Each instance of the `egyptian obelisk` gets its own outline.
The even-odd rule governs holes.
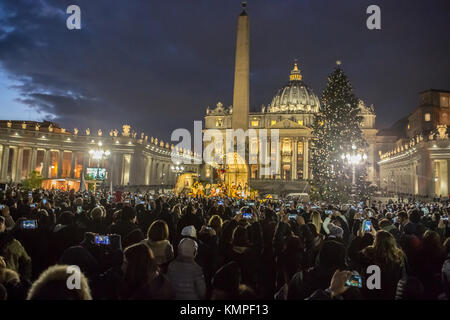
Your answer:
[[[231,126],[233,130],[240,129],[246,131],[248,128],[249,106],[249,75],[250,59],[249,55],[250,49],[250,25],[249,18],[246,11],[246,0],[242,4],[243,10],[238,18],[237,29],[235,68],[232,121]],[[245,152],[244,159],[235,152],[231,155],[227,154],[227,162],[228,166],[225,176],[225,182],[230,189],[232,185],[239,186],[242,190],[247,189],[248,177],[248,163],[246,159],[248,150],[248,139],[245,137]],[[232,143],[234,149],[234,140]],[[229,156],[233,157],[230,160]]]
[[[250,51],[250,22],[246,10],[246,0],[242,4],[243,10],[238,18],[237,29],[235,64],[235,72],[234,85],[233,102],[232,125],[232,129],[239,129],[248,130],[249,101],[250,95],[249,79],[250,59],[249,55]]]

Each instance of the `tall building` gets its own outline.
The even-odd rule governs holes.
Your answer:
[[[450,123],[449,117],[450,113],[450,91],[430,89],[419,93],[419,105],[409,116],[396,123],[394,127],[396,138],[395,143],[390,143],[388,148],[380,154],[379,168],[380,172],[380,187],[384,190],[391,192],[432,197],[448,197],[450,192],[450,142],[448,138],[447,127]]]
[[[261,173],[260,163],[247,165],[250,186],[261,191],[283,190],[286,192],[303,190],[308,192],[308,181],[311,177],[310,157],[311,133],[315,114],[319,112],[320,102],[313,89],[306,84],[297,63],[295,62],[288,78],[288,82],[275,92],[274,97],[267,106],[262,106],[260,112],[249,112],[249,41],[249,17],[245,9],[238,18],[236,49],[236,60],[233,105],[226,107],[220,102],[212,109],[207,107],[205,119],[205,129],[213,129],[220,130],[224,136],[227,129],[256,129],[279,130],[279,161],[275,173],[268,176]],[[369,146],[367,151],[368,179],[375,184],[377,175],[376,164],[378,152],[381,146],[377,141],[377,130],[374,125],[376,116],[372,106],[367,106],[361,100],[359,106],[363,120],[361,126],[365,138]],[[225,172],[221,178],[227,180],[227,173],[232,169],[228,164],[223,167],[211,165],[206,167],[205,173],[206,178],[217,177],[221,176],[221,172]],[[254,138],[248,141],[247,151],[258,150],[258,139]],[[275,142],[270,140],[268,148],[272,150]]]

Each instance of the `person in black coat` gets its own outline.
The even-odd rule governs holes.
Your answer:
[[[194,208],[191,204],[189,204],[182,210],[182,215],[178,222],[177,227],[178,232],[180,232],[187,226],[193,225],[198,232],[201,228],[204,223],[203,219],[198,215],[197,216],[196,211]]]
[[[128,206],[124,206],[119,214],[120,218],[118,222],[110,226],[110,233],[120,235],[122,240],[122,244],[123,246],[123,241],[130,233],[139,228],[139,227],[136,223],[136,210],[133,208]]]
[[[262,237],[262,230],[256,214],[253,212],[253,217],[250,225],[243,223],[243,225],[239,225],[234,229],[232,239],[230,250],[228,254],[229,259],[238,263],[242,272],[242,283],[247,285],[257,292],[259,292],[260,271],[262,248],[263,250]],[[238,214],[236,220],[239,224],[242,219],[242,215]]]
[[[60,215],[58,223],[55,227],[53,231],[52,241],[51,245],[53,260],[56,262],[59,258],[65,249],[79,244],[83,240],[83,236],[84,232],[74,223],[75,218],[73,213],[69,211],[65,211]]]
[[[346,249],[342,243],[332,240],[325,240],[319,254],[319,261],[317,266],[306,272],[300,271],[293,276],[289,284],[287,298],[289,300],[301,300],[305,299],[309,296],[316,290],[320,289],[324,290],[327,289],[336,270],[346,270],[346,265],[345,261],[346,253]]]

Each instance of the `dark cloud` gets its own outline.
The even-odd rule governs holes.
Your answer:
[[[211,106],[220,101],[227,105],[231,104],[232,98],[236,18],[240,10],[240,1],[175,0],[171,1],[137,0],[117,1],[107,0],[2,0],[0,4],[0,64],[20,85],[20,101],[37,109],[55,115],[55,121],[66,127],[97,128],[107,129],[128,122],[137,130],[165,138],[177,127],[191,128],[193,120],[202,120],[207,104]],[[298,58],[304,79],[319,95],[337,59],[341,59],[359,97],[376,107],[379,126],[386,126],[410,112],[418,103],[418,92],[431,87],[449,89],[450,23],[450,2],[446,0],[423,1],[309,0],[257,0],[248,3],[252,31],[251,48],[251,101],[253,109],[260,109],[261,104],[268,104],[278,88],[286,82],[293,59]],[[365,26],[367,5],[379,4],[382,11],[382,31],[369,31]],[[80,5],[82,12],[82,31],[69,31],[66,27],[66,7],[72,4]]]

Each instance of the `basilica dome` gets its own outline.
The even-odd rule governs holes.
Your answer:
[[[284,87],[280,88],[267,109],[268,112],[303,112],[314,113],[318,112],[320,103],[318,98],[311,88],[306,85],[302,80],[302,76],[298,67],[297,63],[295,63],[290,75],[290,80]]]

